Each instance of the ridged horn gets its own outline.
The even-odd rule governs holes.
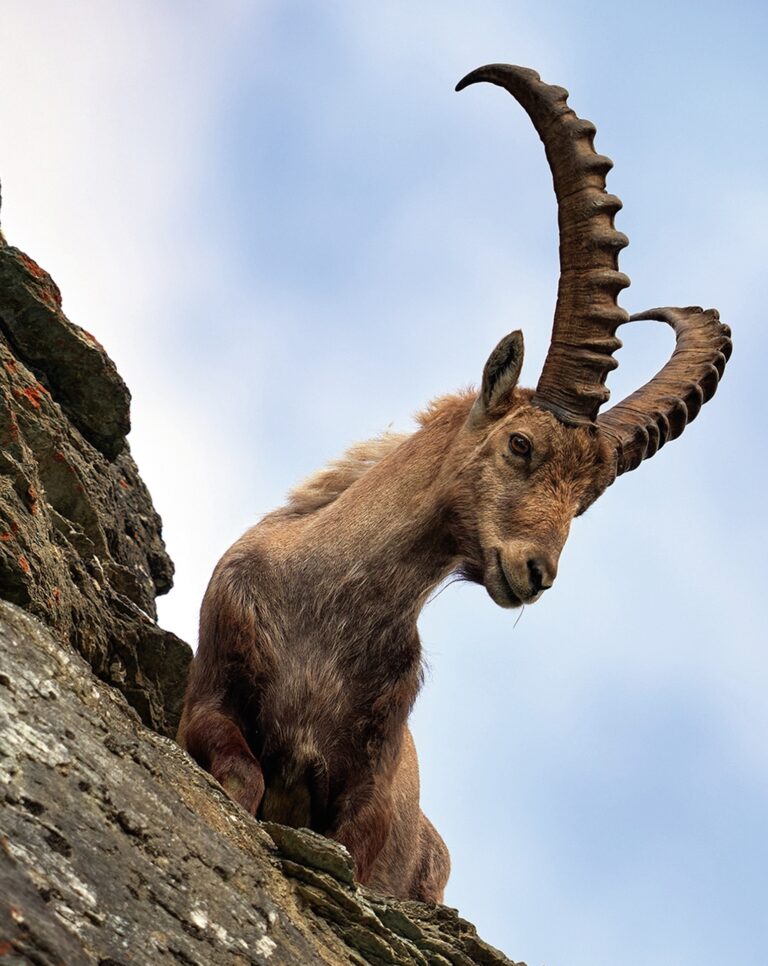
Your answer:
[[[596,128],[591,122],[578,118],[567,104],[568,91],[560,87],[544,84],[535,70],[497,63],[472,71],[456,86],[458,91],[480,81],[489,82],[505,88],[525,108],[542,140],[552,174],[558,205],[560,276],[551,343],[536,390],[534,402],[568,424],[593,422],[610,393],[604,384],[608,373],[618,365],[612,354],[622,345],[615,333],[618,326],[628,320],[627,313],[617,305],[617,294],[630,283],[628,277],[618,270],[618,252],[629,243],[625,235],[614,228],[613,217],[622,206],[620,199],[605,192],[605,176],[612,166],[610,159],[596,153],[592,144]]]
[[[704,310],[699,307],[673,308],[667,307],[653,309],[631,316],[630,321],[654,320],[668,323],[676,332],[676,345],[670,360],[649,382],[597,418],[598,427],[614,442],[617,460],[616,475],[635,469],[645,459],[653,456],[664,443],[681,435],[687,424],[695,418],[703,405],[714,395],[732,349],[730,327],[719,322],[719,314],[715,309]]]

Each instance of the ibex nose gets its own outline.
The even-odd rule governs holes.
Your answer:
[[[535,596],[552,586],[557,572],[557,564],[544,555],[538,557],[530,558],[527,563],[528,571],[531,583],[532,596]]]

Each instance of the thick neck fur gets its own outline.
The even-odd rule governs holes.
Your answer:
[[[342,616],[348,630],[357,628],[362,634],[380,633],[396,625],[413,624],[430,592],[457,566],[456,550],[450,528],[450,502],[446,474],[434,470],[455,460],[456,442],[474,397],[468,395],[444,399],[422,418],[422,427],[410,437],[400,437],[388,452],[324,507],[294,520],[296,536],[290,551],[292,573],[306,595],[305,606],[311,609],[311,618],[326,626]],[[273,516],[276,521],[290,517],[291,505]]]

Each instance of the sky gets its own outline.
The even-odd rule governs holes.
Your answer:
[[[481,586],[451,585],[427,606],[419,623],[429,671],[412,719],[421,762],[423,806],[451,848],[453,870],[446,897],[492,943],[530,966],[715,966],[764,966],[768,959],[768,656],[764,645],[766,417],[762,370],[768,347],[762,316],[768,215],[768,137],[764,120],[766,9],[761,3],[453,2],[146,2],[3,0],[0,24],[0,172],[5,237],[48,269],[62,289],[66,314],[102,340],[133,392],[131,448],[160,513],[177,572],[175,589],[160,603],[160,623],[194,644],[198,606],[214,563],[236,537],[282,500],[290,488],[356,440],[413,426],[412,415],[435,396],[479,381],[488,352],[513,327],[526,333],[525,384],[535,384],[547,348],[557,282],[556,208],[543,151],[528,118],[508,94],[485,84],[455,95],[453,86],[468,70],[497,60],[529,66],[571,91],[570,106],[598,125],[597,148],[616,162],[607,187],[625,201],[616,226],[631,238],[620,264],[633,280],[620,303],[632,312],[658,305],[715,305],[734,331],[734,354],[717,395],[682,437],[612,487],[572,528],[554,589],[522,613],[497,609]],[[619,368],[608,381],[616,401],[657,371],[671,351],[672,333],[654,322],[623,329]]]

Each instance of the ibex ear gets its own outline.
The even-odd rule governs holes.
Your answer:
[[[511,395],[519,380],[524,354],[523,333],[517,329],[503,338],[492,352],[485,365],[480,393],[473,407],[470,418],[474,421],[484,418],[493,418],[503,413],[511,400]]]

